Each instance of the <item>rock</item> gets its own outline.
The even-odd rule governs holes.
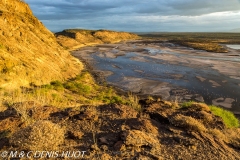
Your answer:
[[[124,145],[123,141],[119,141],[114,144],[114,149],[118,151],[122,151],[126,150],[125,143]]]
[[[106,137],[103,137],[99,138],[100,143],[105,144],[109,144],[109,142],[108,142]]]
[[[98,119],[98,114],[97,116],[96,112],[90,111],[86,111],[86,112],[78,114],[73,116],[74,119],[81,120],[90,120],[97,121]]]

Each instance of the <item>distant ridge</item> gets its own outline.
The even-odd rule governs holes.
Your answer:
[[[230,32],[240,33],[240,28],[238,28],[230,30]]]
[[[78,29],[67,29],[60,32],[55,33],[58,43],[64,47],[69,50],[73,50],[84,46],[89,46],[98,44],[109,43],[116,43],[120,41],[140,39],[141,38],[137,35],[132,33],[125,32],[121,32],[108,30],[96,30]]]

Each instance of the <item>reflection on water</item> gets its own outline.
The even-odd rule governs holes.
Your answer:
[[[240,49],[240,45],[225,45],[228,47],[232,49],[238,49],[236,50]]]
[[[139,57],[139,55],[132,53],[127,53],[126,55],[121,57],[113,58],[100,57],[94,54],[92,56],[98,63],[94,66],[100,70],[113,72],[113,74],[107,78],[107,81],[117,85],[119,81],[125,77],[129,77],[142,78],[162,82],[166,82],[176,86],[188,89],[192,93],[201,94],[206,102],[211,103],[213,99],[216,99],[221,97],[226,98],[231,98],[235,100],[239,99],[240,91],[240,86],[237,85],[239,80],[233,79],[221,74],[215,70],[209,68],[208,70],[203,69],[199,68],[193,68],[179,64],[169,64],[167,61],[156,59],[152,57],[145,56],[141,57],[146,61],[135,61],[132,57]],[[239,106],[239,102],[234,102],[232,107],[234,108],[235,111],[240,111],[240,108],[235,108],[233,107]],[[208,80],[202,82],[195,78],[199,76],[204,77]],[[173,75],[175,75],[180,73],[184,77],[176,79]],[[211,81],[215,82],[220,85],[217,87],[212,85]],[[123,86],[117,86],[121,88]],[[136,72],[140,70],[141,72]]]

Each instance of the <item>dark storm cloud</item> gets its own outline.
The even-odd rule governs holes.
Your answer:
[[[140,31],[148,29],[158,31],[159,29],[164,30],[171,28],[173,30],[175,26],[184,24],[189,26],[193,25],[189,18],[193,21],[197,21],[200,28],[210,20],[210,21],[226,16],[223,14],[230,14],[227,18],[225,17],[226,25],[228,20],[236,17],[240,11],[240,0],[187,0],[114,0],[25,0],[30,6],[36,16],[51,30],[58,30],[66,28],[75,28],[79,27],[96,29],[103,28],[121,30],[133,30],[137,28]],[[240,26],[238,18],[232,25],[239,25],[237,26],[233,26],[233,28]],[[215,24],[208,24],[210,28],[220,27]],[[214,13],[219,13],[220,17]],[[231,15],[234,11],[236,14]],[[198,22],[199,19],[203,23]]]

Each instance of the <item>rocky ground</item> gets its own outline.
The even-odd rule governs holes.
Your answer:
[[[17,111],[12,108],[0,112],[0,151],[7,150],[23,150],[25,141],[20,140],[24,137],[18,138],[22,145],[12,141],[13,133],[17,133],[25,128],[28,120],[33,120],[37,122],[42,121],[49,121],[61,127],[59,128],[65,128],[64,133],[64,141],[57,146],[57,150],[68,151],[87,151],[83,159],[100,159],[104,160],[119,159],[135,159],[139,160],[162,159],[199,159],[234,160],[240,158],[240,129],[230,129],[225,126],[221,118],[213,115],[207,106],[203,104],[195,103],[191,106],[187,108],[178,107],[178,104],[165,101],[147,99],[149,100],[141,100],[141,110],[137,111],[130,106],[113,104],[112,105],[92,106],[85,106],[63,109],[58,109],[52,106],[33,105],[30,101],[24,106],[28,106],[26,112],[28,119],[24,119],[24,115],[19,115]],[[49,131],[50,134],[56,134]],[[50,143],[48,140],[44,143]]]

